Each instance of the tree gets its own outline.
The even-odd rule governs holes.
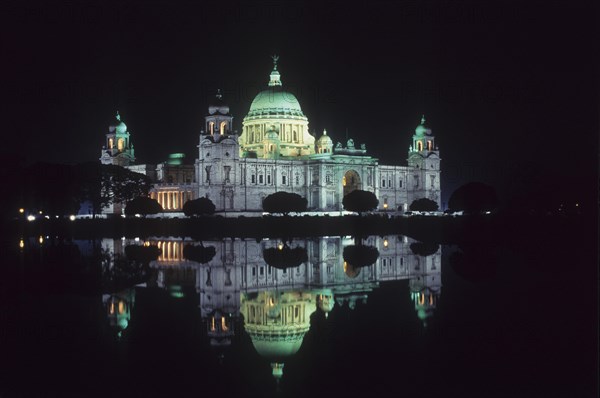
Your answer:
[[[409,207],[410,211],[437,211],[439,207],[437,203],[437,202],[427,198],[421,198],[413,201]]]
[[[355,267],[362,267],[370,265],[376,262],[379,256],[379,252],[377,248],[372,246],[358,245],[351,245],[344,247],[343,254],[344,261],[345,261]]]
[[[291,212],[304,212],[307,208],[307,202],[306,198],[294,193],[279,191],[265,197],[262,204],[264,211],[271,213],[282,213],[283,215],[287,215]]]
[[[80,165],[76,168],[77,172],[77,176],[81,194],[80,201],[89,201],[92,206],[93,215],[100,213],[104,207],[106,207],[113,203],[124,203],[132,200],[137,197],[143,197],[147,196],[151,186],[151,180],[146,176],[142,174],[134,172],[120,166],[112,165],[105,165],[95,162],[89,162]]]
[[[210,199],[203,197],[196,199],[187,201],[183,207],[183,212],[187,217],[196,216],[211,215],[215,213],[216,208],[214,204]]]
[[[466,213],[477,214],[486,211],[495,210],[498,204],[498,199],[494,188],[486,184],[479,182],[470,182],[460,187],[454,191],[449,200],[448,206],[451,211],[463,211]]]
[[[156,246],[152,245],[148,246],[136,245],[127,245],[125,248],[125,254],[128,260],[136,261],[147,267],[151,261],[157,260],[160,254],[160,249]]]
[[[362,190],[355,190],[344,196],[342,203],[344,208],[344,209],[350,211],[354,211],[360,213],[373,210],[377,208],[379,202],[375,194],[371,192]]]
[[[163,211],[162,206],[154,199],[147,197],[137,197],[127,203],[125,209],[125,215],[131,215],[140,214],[144,216],[144,217],[149,214],[156,214]]]
[[[124,203],[133,200],[134,198],[147,196],[152,184],[151,180],[146,175],[132,171],[123,167],[114,165],[104,165],[104,169],[106,170],[106,175],[110,178],[113,199],[113,203]]]
[[[296,267],[309,260],[308,257],[306,248],[300,247],[290,248],[286,243],[282,247],[263,249],[263,256],[267,264],[273,267],[281,269]]]
[[[216,250],[215,247],[211,246],[204,247],[203,245],[197,246],[189,244],[184,247],[183,252],[183,256],[188,260],[197,262],[203,264],[209,263],[216,254]]]
[[[436,253],[439,249],[439,244],[435,243],[417,242],[413,242],[415,243],[411,243],[410,248],[413,253],[424,257],[432,255]]]

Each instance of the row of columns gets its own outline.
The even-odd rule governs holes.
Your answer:
[[[167,261],[181,261],[184,259],[183,252],[183,248],[184,246],[182,242],[172,241],[168,241],[166,242],[158,242],[158,247],[160,250],[160,254],[158,258],[158,262]]]
[[[157,200],[164,210],[181,210],[185,202],[193,199],[193,191],[159,191],[157,192],[151,192],[150,195],[151,198]]]

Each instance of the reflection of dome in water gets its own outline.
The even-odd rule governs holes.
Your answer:
[[[244,329],[249,336],[258,354],[270,360],[272,364],[273,374],[276,378],[282,377],[283,361],[294,354],[300,349],[304,337],[310,326],[310,316],[315,310],[314,295],[309,292],[299,291],[288,291],[284,292],[272,291],[268,291],[253,295],[242,293],[240,311],[244,318]]]
[[[335,304],[333,292],[329,288],[324,290],[316,293],[317,307],[324,312],[326,316],[331,312]]]
[[[262,356],[275,361],[281,361],[290,356],[295,354],[298,351],[302,344],[306,331],[302,331],[297,334],[293,335],[278,336],[274,335],[268,336],[256,334],[251,334],[251,340],[257,352]]]

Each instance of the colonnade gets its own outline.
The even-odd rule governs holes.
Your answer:
[[[159,191],[157,192],[151,192],[150,195],[151,198],[157,200],[164,210],[181,210],[186,201],[193,199],[193,191]]]

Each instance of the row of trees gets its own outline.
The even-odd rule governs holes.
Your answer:
[[[147,197],[152,184],[151,180],[146,176],[115,165],[103,165],[97,162],[89,162],[73,166],[43,163],[38,163],[23,170],[16,186],[8,195],[13,195],[12,201],[20,207],[42,211],[47,214],[58,215],[77,214],[83,202],[88,202],[93,215],[100,213],[103,208],[114,203],[127,203],[125,214],[155,214],[163,211],[158,202]],[[462,186],[453,193],[449,201],[449,209],[453,211],[462,210],[473,213],[495,209],[498,201],[493,188],[481,183],[470,183]],[[280,213],[286,215],[292,212],[303,212],[307,210],[307,200],[298,194],[281,191],[267,196],[263,201],[263,210],[270,213]],[[356,189],[344,197],[342,203],[345,210],[361,213],[377,209],[379,202],[374,193]],[[215,205],[207,198],[198,198],[184,204],[183,211],[186,216],[198,216],[215,214]],[[438,211],[438,206],[436,202],[425,197],[411,202],[410,211]]]
[[[21,170],[19,179],[15,183],[10,193],[10,208],[23,207],[30,210],[41,211],[46,214],[64,216],[72,214],[77,214],[83,203],[88,202],[94,215],[100,213],[103,208],[113,203],[126,203],[138,197],[147,196],[153,182],[146,176],[115,165],[103,165],[97,162],[89,162],[76,165],[65,165],[45,163],[38,163]]]
[[[498,203],[493,188],[483,184],[471,183],[456,190],[450,198],[449,206],[450,210],[455,211],[461,210],[473,213],[494,209]],[[262,206],[265,212],[287,215],[293,212],[299,213],[307,211],[307,199],[295,193],[280,191],[267,196],[263,201]],[[379,202],[375,194],[368,191],[354,190],[343,198],[342,205],[345,210],[362,213],[377,209]],[[215,214],[215,206],[209,198],[199,198],[185,203],[183,207],[183,212],[187,217],[210,215]],[[157,202],[147,198],[138,198],[127,205],[126,214],[153,214],[162,211]],[[437,211],[439,207],[436,201],[426,198],[421,198],[413,201],[410,206],[410,211]]]

